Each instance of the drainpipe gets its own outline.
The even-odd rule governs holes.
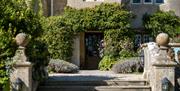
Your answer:
[[[51,0],[51,16],[53,16],[54,11],[53,13],[54,7],[52,6],[54,6],[53,2],[54,4],[54,0]]]

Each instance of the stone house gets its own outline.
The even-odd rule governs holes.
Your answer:
[[[151,14],[157,11],[157,10],[168,11],[170,10],[175,12],[176,15],[180,16],[180,0],[43,0],[43,3],[44,15],[49,16],[58,15],[63,13],[63,10],[65,6],[68,6],[73,7],[79,9],[89,7],[93,7],[102,3],[112,3],[114,2],[122,4],[125,3],[128,7],[136,16],[136,17],[132,22],[132,26],[137,33],[135,37],[135,46],[139,47],[139,44],[146,42],[148,42],[152,40],[149,36],[149,35],[143,32],[142,19],[143,15],[147,13],[147,14]],[[74,40],[74,49],[73,53],[72,62],[77,65],[84,69],[84,68],[89,69],[96,69],[99,62],[99,58],[96,57],[96,50],[95,52],[91,52],[90,49],[92,50],[92,46],[91,44],[95,42],[93,40],[95,39],[99,41],[102,39],[103,35],[101,32],[93,32],[89,31],[89,32],[79,34]]]

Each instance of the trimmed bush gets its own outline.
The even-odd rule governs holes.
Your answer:
[[[113,65],[112,70],[113,72],[118,73],[126,73],[139,72],[143,72],[143,63],[139,58],[133,57],[134,58],[130,58],[120,61]]]
[[[50,72],[61,73],[77,73],[79,69],[78,66],[75,65],[66,61],[58,59],[51,59],[49,65],[48,64],[48,69]]]

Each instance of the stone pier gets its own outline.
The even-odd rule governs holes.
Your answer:
[[[28,43],[28,39],[26,34],[22,33],[21,33],[16,36],[16,42],[19,47],[17,51],[16,52],[15,56],[13,58],[14,65],[12,66],[14,67],[13,71],[10,75],[11,89],[11,91],[32,91],[32,65],[28,60],[27,56],[25,54],[25,47]]]
[[[158,35],[156,39],[156,42],[154,42],[143,44],[144,54],[145,59],[144,72],[143,74],[144,78],[148,80],[150,84],[152,91],[175,91],[175,68],[177,64],[176,65],[175,59],[175,55],[172,46],[168,45],[169,43],[169,36],[167,34],[163,33],[162,33]]]

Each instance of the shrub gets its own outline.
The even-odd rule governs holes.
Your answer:
[[[150,32],[153,37],[156,37],[160,32],[164,32],[168,34],[173,38],[174,37],[178,34],[180,33],[180,18],[174,14],[175,13],[171,11],[167,12],[159,11],[151,15],[149,15],[145,14],[143,19],[144,23],[144,26],[146,30]]]
[[[115,62],[116,61],[119,59],[123,59],[125,58],[132,57],[136,56],[136,54],[133,49],[133,42],[132,42],[133,40],[132,35],[133,37],[133,32],[131,32],[127,30],[125,31],[117,29],[110,29],[112,30],[105,31],[105,47],[104,51],[105,49],[104,55],[105,55],[101,61],[100,61],[99,65],[99,69],[102,70],[110,70],[112,66]],[[130,36],[131,34],[131,38]],[[113,62],[110,62],[111,61]]]
[[[33,65],[33,70],[32,68],[33,75],[33,79],[37,81],[41,81],[47,78],[48,76],[47,70],[45,69],[48,64],[50,60],[49,53],[47,46],[48,45],[39,39],[34,39],[36,40],[31,40],[28,46],[27,47],[27,53],[29,60]]]
[[[6,71],[4,71],[6,68],[5,63],[1,62],[0,63],[0,87],[2,84],[3,88],[4,86],[8,80],[8,75]]]
[[[113,65],[114,63],[115,65],[116,60],[115,59],[110,57],[111,56],[104,56],[102,60],[100,61],[99,65],[99,69],[102,70],[111,70],[111,69]]]
[[[113,65],[112,70],[113,72],[118,73],[127,73],[138,72],[142,72],[143,70],[143,62],[138,58],[130,58],[126,59],[119,61],[115,64]]]
[[[61,73],[74,73],[78,72],[79,69],[78,66],[75,65],[71,63],[67,62],[63,60],[57,59],[51,59],[49,65],[48,64],[48,69],[50,72]]]
[[[132,57],[134,57],[138,56],[138,53],[134,53],[136,52],[133,50],[122,49],[119,53],[120,57],[119,59],[124,59]]]
[[[55,17],[50,17],[46,19],[45,20],[43,23],[45,30],[46,30],[43,35],[43,39],[48,45],[48,49],[50,53],[50,57],[54,59],[58,59],[70,61],[72,54],[72,50],[73,50],[72,46],[73,42],[73,37],[74,37],[73,33],[69,27],[65,25],[61,16],[53,16]]]
[[[128,31],[130,32],[127,31],[129,30],[122,31],[124,30],[115,29],[117,30],[113,29],[111,30],[105,31],[105,37],[104,35],[105,43],[105,54],[103,55],[107,55],[110,56],[114,58],[117,58],[121,56],[121,55],[123,56],[123,54],[121,54],[121,53],[122,50],[133,51],[133,42],[132,42],[133,40],[132,35],[133,37],[133,32]]]
[[[34,13],[31,9],[28,9],[26,4],[24,0],[8,0],[10,1],[5,0],[1,0],[0,3],[0,11],[1,9],[0,16],[0,56],[0,61],[5,61],[8,58],[12,58],[15,54],[15,50],[17,49],[17,45],[15,43],[13,39],[18,33],[25,33],[31,38],[31,42],[29,44],[27,48],[28,51],[26,51],[28,55],[29,57],[30,55],[30,60],[28,61],[35,62],[34,66],[33,64],[34,71],[38,70],[42,67],[41,66],[45,67],[44,62],[47,57],[47,55],[40,55],[47,51],[43,49],[44,47],[45,46],[40,44],[42,43],[37,43],[36,40],[38,40],[38,36],[39,38],[43,31],[40,21],[40,17],[39,15]],[[41,61],[39,60],[37,61],[42,63],[38,63],[38,67],[34,67],[37,65],[34,59],[35,59],[39,59],[39,56],[43,56]],[[38,74],[41,74],[42,71],[39,71]],[[6,69],[3,69],[4,72],[6,72]],[[31,57],[31,56],[33,55],[33,61]],[[32,77],[37,77],[35,76],[34,76],[34,72]],[[40,47],[34,47],[36,46],[42,46]],[[7,76],[6,76],[7,78],[9,77]],[[41,49],[36,49],[39,48]],[[34,55],[37,54],[39,55]],[[41,41],[40,39],[39,41]],[[5,62],[1,62],[3,63]]]

